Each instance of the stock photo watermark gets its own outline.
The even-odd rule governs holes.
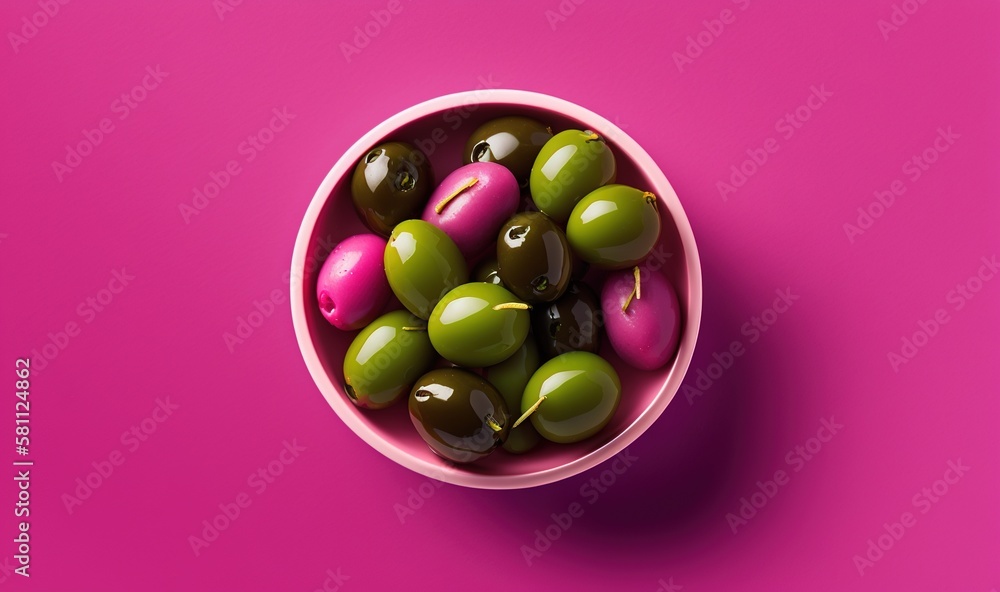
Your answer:
[[[47,332],[47,342],[40,347],[31,350],[32,371],[37,373],[42,371],[64,351],[70,345],[71,341],[81,335],[83,327],[90,324],[111,305],[114,301],[136,277],[129,273],[125,266],[117,270],[111,270],[110,277],[105,286],[98,290],[95,294],[88,296],[78,304],[75,310],[81,322],[74,320],[67,321],[61,329],[54,332]]]
[[[916,14],[922,5],[926,4],[927,0],[903,0],[901,3],[893,4],[888,19],[879,19],[876,23],[879,31],[882,36],[884,41],[888,42],[890,33],[896,32],[903,26],[909,22],[910,18]]]
[[[585,514],[586,508],[595,504],[638,459],[626,449],[607,463],[608,467],[600,472],[596,477],[592,477],[579,488],[579,501],[570,502],[564,511],[550,514],[550,523],[542,528],[536,529],[533,533],[534,537],[530,544],[521,544],[520,551],[523,559],[529,567],[547,551]]]
[[[298,444],[296,439],[282,441],[282,448],[275,458],[248,475],[246,482],[252,493],[240,491],[231,500],[218,503],[218,513],[207,519],[201,521],[200,529],[197,534],[189,535],[187,539],[193,554],[197,557],[210,546],[244,514],[245,510],[251,506],[255,496],[260,496],[282,475],[287,467],[295,462],[306,448]]]
[[[66,175],[73,172],[117,129],[115,120],[110,117],[103,117],[92,127],[87,127],[81,130],[82,139],[74,143],[65,145],[66,154],[62,160],[52,160],[51,167],[58,181],[62,183]],[[168,76],[170,72],[164,72],[159,64],[154,67],[148,65],[140,82],[110,102],[109,108],[119,122],[126,120],[149,97],[151,92],[159,88],[163,80]]]
[[[781,315],[787,312],[800,297],[788,288],[775,290],[776,296],[771,305],[752,317],[741,325],[740,332],[745,339],[736,339],[730,342],[729,346],[712,354],[713,361],[708,363],[706,367],[700,367],[687,375],[693,378],[693,385],[686,382],[682,385],[681,389],[689,405],[693,405],[695,398],[703,396],[725,373],[735,365],[736,361],[746,353],[749,346],[758,342],[764,334],[776,324]]]
[[[586,2],[586,0],[562,0],[552,9],[548,9],[543,13],[552,31],[556,31],[559,24],[566,22],[569,17],[573,16],[576,12],[577,8]]]
[[[351,576],[344,574],[341,567],[337,567],[336,570],[332,569],[327,569],[324,573],[325,578],[321,586],[311,592],[338,592],[343,588],[345,583],[351,579]]]
[[[156,433],[160,426],[173,416],[180,406],[172,401],[170,396],[155,399],[155,405],[148,415],[121,434],[119,440],[122,448],[115,448],[103,457],[91,462],[91,470],[81,477],[77,477],[74,482],[75,486],[72,491],[61,495],[61,499],[68,514],[71,515],[93,496],[136,451]]]
[[[784,459],[786,468],[775,470],[771,478],[764,481],[756,480],[754,492],[740,498],[738,507],[735,512],[728,512],[724,518],[735,536],[741,527],[745,527],[777,496],[781,489],[789,484],[793,475],[801,471],[807,463],[817,456],[823,449],[845,426],[835,421],[834,417],[820,419],[820,426],[815,435],[806,439],[803,443],[795,446],[786,453]]]
[[[235,11],[237,7],[241,6],[244,0],[213,0],[212,3],[213,8],[220,21],[224,21],[226,15]]]
[[[244,171],[243,166],[252,162],[276,139],[277,135],[287,129],[289,123],[297,117],[285,107],[279,108],[272,108],[269,122],[248,136],[236,146],[235,151],[243,159],[230,159],[219,171],[211,170],[208,175],[209,180],[200,187],[192,187],[193,196],[190,203],[182,202],[178,204],[179,213],[186,224],[190,224],[193,217],[201,214],[212,202],[217,197]]]
[[[907,532],[917,524],[917,513],[924,516],[949,493],[952,487],[962,479],[971,467],[964,465],[960,459],[948,461],[942,477],[934,481],[930,486],[926,486],[912,496],[911,503],[914,511],[905,511],[894,522],[885,522],[877,535],[867,540],[865,551],[852,557],[852,561],[860,576],[864,576],[866,570],[870,569],[903,539]]]
[[[36,37],[49,23],[56,16],[60,13],[61,7],[69,4],[70,0],[37,0],[38,9],[30,14],[21,18],[21,24],[18,29],[8,32],[8,39],[15,54],[20,53],[20,47]]]
[[[293,272],[289,269],[284,272],[280,279],[280,285],[271,290],[266,296],[259,300],[253,299],[248,312],[235,318],[235,327],[222,333],[222,340],[230,353],[235,353],[237,346],[244,344],[275,313],[286,300],[286,295],[293,277],[298,281],[304,279],[304,273],[312,274],[320,267],[332,251],[336,245],[330,234],[318,240],[306,259],[304,269]]]
[[[908,188],[904,180],[897,178],[889,183],[887,189],[874,191],[874,198],[867,205],[858,208],[855,223],[845,222],[842,226],[848,241],[853,245],[857,237],[871,229],[875,222],[883,216],[895,203],[897,198],[905,194]],[[943,153],[948,151],[961,136],[953,131],[952,126],[937,128],[937,134],[930,144],[918,154],[914,154],[902,164],[901,171],[911,184],[918,182],[940,158]]]
[[[772,156],[782,147],[777,137],[772,136],[767,138],[757,146],[746,149],[747,158],[739,163],[731,165],[729,177],[716,181],[716,187],[723,201],[728,201],[730,195],[734,194],[741,188],[769,162]],[[787,112],[775,122],[774,129],[783,141],[788,141],[813,117],[814,113],[820,110],[835,93],[826,89],[825,84],[810,86],[810,93],[802,103],[794,109]]]
[[[690,66],[726,31],[728,26],[732,25],[736,22],[738,13],[729,8],[723,8],[717,18],[702,20],[702,30],[686,37],[686,43],[683,52],[674,51],[672,57],[679,73],[685,73],[685,66]],[[745,11],[750,5],[750,0],[731,0],[740,12]]]
[[[360,26],[354,26],[354,35],[349,42],[341,42],[339,47],[346,62],[349,63],[375,40],[392,21],[394,17],[401,13],[404,8],[400,0],[390,0],[383,8],[369,11],[370,19]]]
[[[478,85],[473,94],[463,105],[444,111],[441,116],[443,125],[436,127],[424,137],[412,139],[413,145],[417,147],[424,157],[428,159],[448,140],[449,134],[459,130],[469,118],[480,106],[487,95],[484,91],[499,88],[500,83],[493,78],[493,74],[477,76]],[[414,163],[418,166],[422,165],[423,161]]]
[[[898,350],[892,350],[887,353],[888,362],[894,373],[899,373],[900,367],[907,364],[919,354],[952,318],[948,308],[939,307],[925,319],[917,320],[917,330],[900,338],[900,346]],[[984,256],[979,259],[981,263],[976,272],[955,286],[945,294],[944,298],[953,313],[963,310],[968,304],[1000,270],[1000,265],[995,254],[989,257]]]

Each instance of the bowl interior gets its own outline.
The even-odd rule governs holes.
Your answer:
[[[340,170],[328,194],[322,188],[315,199],[323,202],[310,229],[308,214],[295,249],[304,256],[304,265],[292,274],[300,284],[293,287],[293,298],[300,293],[302,310],[297,311],[296,328],[306,361],[312,361],[312,375],[334,409],[357,434],[391,458],[415,470],[449,482],[491,488],[519,487],[553,481],[580,472],[623,449],[660,413],[678,389],[693,351],[700,311],[700,273],[693,244],[687,223],[676,196],[658,168],[640,165],[648,156],[606,120],[586,121],[545,106],[476,99],[408,118],[399,125],[389,125],[352,147],[333,171]],[[527,115],[549,124],[556,133],[568,128],[595,129],[604,134],[617,159],[617,182],[657,193],[663,227],[657,248],[662,264],[661,270],[677,290],[682,310],[682,332],[679,353],[659,371],[639,371],[621,362],[604,337],[601,353],[618,371],[623,387],[620,407],[608,425],[599,434],[577,444],[561,445],[545,442],[527,455],[513,455],[501,450],[476,463],[461,466],[446,462],[430,451],[411,424],[404,401],[388,409],[376,411],[361,410],[349,402],[343,390],[342,367],[345,352],[357,332],[343,332],[328,324],[319,312],[315,290],[316,274],[332,246],[350,235],[368,232],[354,211],[350,193],[350,177],[357,160],[371,147],[383,141],[405,141],[419,147],[429,158],[437,181],[462,164],[462,151],[469,135],[484,121],[506,115]],[[601,272],[590,270],[584,279],[600,294]]]

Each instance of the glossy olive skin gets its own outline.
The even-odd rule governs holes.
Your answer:
[[[601,136],[589,130],[567,130],[557,134],[543,146],[532,167],[529,184],[531,196],[538,209],[560,224],[565,223],[577,202],[594,189],[614,181],[616,174],[615,157]]]
[[[472,276],[471,281],[488,283],[500,286],[504,286],[499,276],[499,265],[496,257],[492,256],[482,261],[474,270]]]
[[[521,400],[525,386],[540,364],[539,351],[534,339],[529,336],[521,347],[510,357],[499,364],[484,369],[485,378],[499,391],[512,415],[511,419],[517,421],[515,415],[521,407]],[[516,454],[521,454],[534,448],[541,439],[529,420],[511,430],[503,444],[504,450]]]
[[[570,443],[580,441],[600,431],[610,420],[619,405],[621,393],[620,379],[612,366],[598,355],[587,352],[576,351],[563,354],[543,364],[535,373],[526,385],[521,404],[522,413],[528,412],[541,396],[547,397],[530,417],[532,423],[541,436],[548,440],[559,443]]]
[[[499,305],[511,303],[524,306],[514,295],[504,288],[493,284],[474,282],[457,287],[446,294],[433,310],[427,324],[429,337],[434,348],[445,359],[465,367],[484,367],[499,363],[512,355],[523,343],[527,337],[530,324],[529,310],[514,308],[495,309]]]
[[[349,347],[345,356],[343,367],[345,390],[350,400],[360,408],[379,409],[390,406],[408,392],[414,381],[434,364],[435,354],[426,330],[404,330],[404,327],[424,329],[424,323],[406,311],[398,310],[387,313],[376,319],[358,334]]]
[[[476,162],[493,162],[503,165],[511,171],[523,189],[527,186],[531,170],[538,154],[547,141],[553,137],[552,130],[537,120],[520,116],[509,116],[494,119],[485,123],[475,130],[467,141],[463,158],[465,164]]]
[[[386,276],[393,293],[408,310],[422,319],[427,319],[438,301],[451,289],[468,281],[468,269],[464,258],[456,245],[444,232],[427,222],[420,220],[406,220],[396,226],[391,234],[384,253],[384,264]]]
[[[416,381],[410,393],[408,406],[410,419],[420,435],[435,453],[448,460],[458,463],[469,463],[486,456],[499,446],[507,436],[513,422],[502,396],[488,381],[472,373],[461,369],[438,369],[426,373]]]
[[[597,354],[600,347],[600,330],[602,315],[599,299],[591,288],[581,282],[573,282],[561,298],[547,306],[534,308],[532,312],[533,333],[543,357],[548,359],[570,351],[585,351]]]
[[[432,172],[426,156],[410,144],[399,142],[388,142],[375,147],[368,151],[355,168],[352,178],[351,192],[354,205],[363,222],[375,233],[387,238],[398,223],[411,218],[418,218],[434,187]]]
[[[619,269],[635,266],[648,255],[658,240],[661,225],[656,196],[628,186],[612,184],[596,189],[579,202],[573,211],[567,224],[567,238],[574,251],[584,260],[597,267],[605,269]]]
[[[497,256],[499,267],[499,276],[504,286],[520,298],[528,302],[551,302],[559,298],[569,285],[572,273],[572,254],[565,234],[550,218],[539,212],[521,212],[512,217],[502,228],[497,243]]]

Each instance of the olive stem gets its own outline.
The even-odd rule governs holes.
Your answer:
[[[522,423],[530,417],[539,407],[542,402],[547,398],[545,395],[541,395],[537,401],[514,423],[511,429],[515,429]]]
[[[498,432],[502,431],[502,427],[495,419],[492,415],[487,415],[485,419],[487,424],[493,432]]]
[[[648,204],[655,204],[656,200],[656,196],[653,192],[643,191],[642,196]]]
[[[600,141],[601,137],[596,133],[592,131],[587,135],[585,136],[586,138],[586,142],[596,141]]]
[[[641,275],[639,267],[635,266],[633,271],[634,279],[634,285],[632,290],[628,296],[622,307],[622,312],[626,312],[629,305],[632,301],[633,297],[637,300],[641,299],[641,283],[640,279]]]
[[[405,326],[401,328],[404,331],[426,331],[428,327],[424,326]]]
[[[507,309],[530,310],[531,306],[528,304],[520,302],[511,302],[507,303],[503,303],[493,306],[493,310],[496,311]]]
[[[473,177],[449,195],[444,198],[437,204],[436,204],[434,209],[435,213],[440,214],[448,203],[463,192],[478,183],[478,178]]]

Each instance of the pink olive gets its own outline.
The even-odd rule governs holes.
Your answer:
[[[615,352],[628,364],[641,370],[653,370],[661,367],[672,358],[677,348],[680,332],[680,308],[677,295],[672,285],[661,273],[647,270],[640,263],[639,289],[636,293],[635,268],[619,270],[608,274],[602,289],[601,302],[607,336]]]
[[[495,243],[500,226],[516,212],[520,202],[520,190],[516,179],[506,167],[490,162],[477,162],[460,167],[446,177],[432,193],[421,218],[439,228],[453,240],[467,260],[472,259],[488,245]]]
[[[364,327],[379,316],[391,293],[383,265],[386,240],[374,234],[358,234],[341,241],[334,249],[321,268],[317,282],[316,293],[321,313],[328,322],[342,330],[354,330]]]

